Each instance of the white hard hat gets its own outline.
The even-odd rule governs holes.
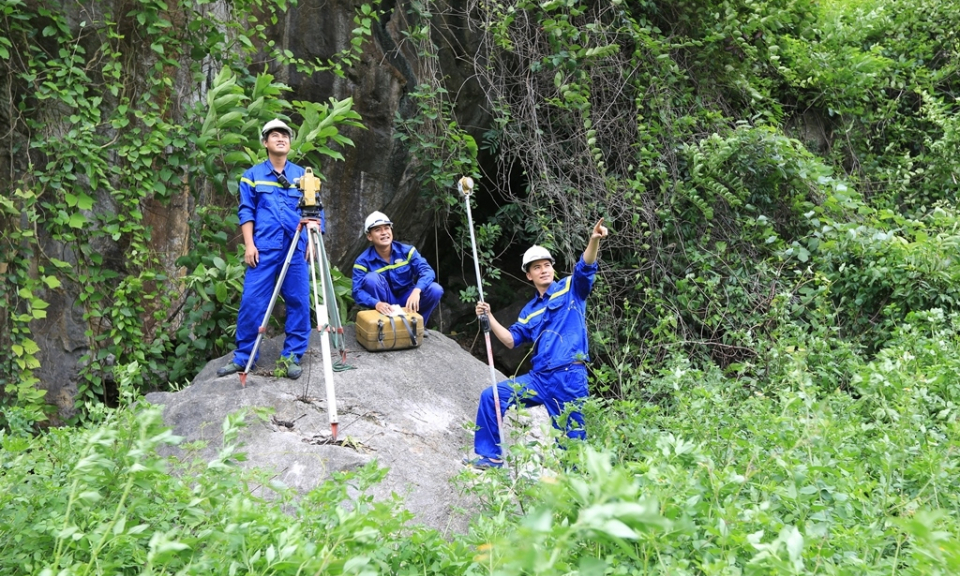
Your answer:
[[[274,130],[280,130],[285,131],[291,140],[293,137],[293,130],[285,123],[278,119],[274,119],[267,122],[263,127],[261,131],[261,139],[265,140],[270,132]]]
[[[372,228],[382,225],[388,225],[392,227],[392,223],[386,215],[378,211],[374,211],[366,218],[364,226],[364,232],[369,233]]]
[[[548,250],[541,246],[534,245],[524,253],[522,264],[522,270],[526,273],[528,267],[532,262],[545,259],[550,261],[552,266],[555,262]]]

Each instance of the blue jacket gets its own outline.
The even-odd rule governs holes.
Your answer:
[[[414,247],[393,240],[391,247],[390,262],[385,261],[378,255],[374,246],[369,246],[356,260],[353,268],[352,285],[352,293],[355,303],[365,308],[374,308],[377,303],[376,299],[362,288],[364,284],[364,277],[371,272],[382,274],[386,279],[394,295],[398,298],[415,288],[425,291],[435,279],[435,274],[428,262],[418,252]]]
[[[300,208],[301,191],[293,185],[295,180],[303,176],[305,169],[287,160],[282,173],[290,185],[287,189],[281,186],[268,159],[245,171],[239,182],[239,206],[238,213],[240,224],[254,221],[254,242],[258,250],[288,249],[302,216]],[[298,244],[298,251],[302,251],[306,246],[305,235],[302,230]],[[321,210],[320,217],[322,230],[324,227],[324,215]]]
[[[598,268],[598,264],[587,265],[581,257],[574,269],[572,276],[554,282],[542,296],[537,295],[522,309],[516,322],[509,327],[515,346],[525,343],[534,343],[534,350],[531,360],[532,371],[550,371],[578,361],[589,362],[588,338],[586,326],[586,300],[592,288]]]

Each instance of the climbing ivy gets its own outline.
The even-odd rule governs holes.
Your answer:
[[[912,309],[933,305],[956,306],[952,298],[924,287],[942,283],[925,272],[899,282],[888,271],[913,264],[950,278],[952,266],[929,260],[937,248],[932,235],[909,253],[836,235],[863,225],[876,233],[897,235],[896,226],[873,207],[924,213],[935,205],[945,217],[922,216],[923,225],[936,226],[938,243],[951,238],[941,222],[953,222],[955,136],[957,27],[957,6],[936,2],[843,2],[726,0],[663,2],[553,0],[483,3],[474,21],[485,35],[474,63],[494,118],[482,148],[497,152],[497,163],[487,178],[514,208],[511,232],[499,242],[544,244],[560,255],[559,270],[569,269],[582,250],[586,232],[597,217],[605,216],[613,234],[604,242],[596,315],[590,326],[598,357],[598,387],[618,394],[641,383],[622,380],[623,369],[642,375],[677,353],[717,364],[734,374],[763,372],[767,339],[788,324],[833,334],[870,334],[851,346],[875,350],[890,327]],[[872,275],[876,289],[839,279],[846,249],[864,254],[863,273]]]
[[[230,216],[239,173],[262,156],[258,128],[269,118],[302,118],[294,148],[301,162],[318,167],[321,157],[343,158],[335,148],[353,144],[338,131],[338,125],[362,126],[350,100],[324,102],[287,102],[282,95],[288,89],[262,70],[260,45],[271,49],[254,13],[273,19],[288,8],[288,1],[246,0],[231,3],[225,12],[208,5],[185,0],[173,3],[141,1],[115,14],[108,5],[82,12],[83,21],[71,24],[62,9],[44,1],[28,7],[20,1],[2,3],[3,33],[0,44],[9,125],[4,132],[12,178],[5,180],[0,209],[0,247],[6,255],[0,265],[0,299],[4,304],[0,384],[4,423],[23,427],[42,420],[49,409],[38,384],[39,348],[34,332],[54,294],[85,326],[86,345],[75,400],[78,416],[94,413],[96,405],[117,403],[116,375],[120,370],[137,390],[151,389],[188,378],[212,353],[221,352],[232,322],[226,319],[238,291],[239,258],[225,240],[236,222]],[[181,249],[181,260],[154,237],[171,202],[195,203],[203,208],[194,222],[193,245]],[[342,74],[344,66],[356,60],[370,22],[360,24],[347,51],[323,64],[324,70]],[[185,278],[168,275],[181,265]],[[124,367],[139,366],[132,376]],[[187,94],[179,86],[194,87]]]
[[[478,156],[479,148],[476,139],[458,122],[457,95],[451,93],[448,86],[449,78],[442,75],[440,61],[441,48],[434,37],[445,41],[450,35],[448,30],[437,28],[433,18],[448,11],[442,2],[415,2],[407,12],[406,28],[403,32],[405,44],[415,53],[420,71],[417,84],[406,94],[407,101],[395,113],[395,137],[412,157],[423,200],[434,212],[439,223],[453,223],[453,237],[457,240],[458,250],[464,261],[472,260],[472,249],[464,202],[477,203],[478,190],[486,184],[480,179]],[[493,266],[493,246],[502,233],[502,226],[495,221],[477,225],[474,232],[483,279],[487,282],[499,278],[499,270]],[[465,196],[458,187],[458,182],[465,177],[475,178],[474,188]],[[478,297],[477,287],[470,286],[460,294],[461,300],[475,302]]]
[[[418,178],[422,183],[423,194],[430,205],[444,216],[449,209],[460,204],[462,200],[455,185],[461,177],[478,175],[477,157],[478,149],[475,139],[457,122],[455,113],[456,99],[448,90],[445,84],[446,79],[440,71],[440,49],[433,39],[433,34],[439,34],[429,24],[440,6],[430,1],[411,5],[407,27],[403,32],[406,43],[413,46],[421,69],[419,83],[406,94],[414,110],[402,106],[396,113],[395,122],[397,130],[395,136],[414,158]]]

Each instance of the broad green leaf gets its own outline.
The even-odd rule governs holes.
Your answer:
[[[75,212],[69,217],[68,225],[72,228],[76,229],[80,229],[87,225],[88,221],[84,215],[80,213]]]

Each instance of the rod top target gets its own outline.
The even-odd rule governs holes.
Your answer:
[[[468,177],[463,177],[457,182],[458,189],[462,195],[468,195],[473,191],[474,182],[472,178]]]

